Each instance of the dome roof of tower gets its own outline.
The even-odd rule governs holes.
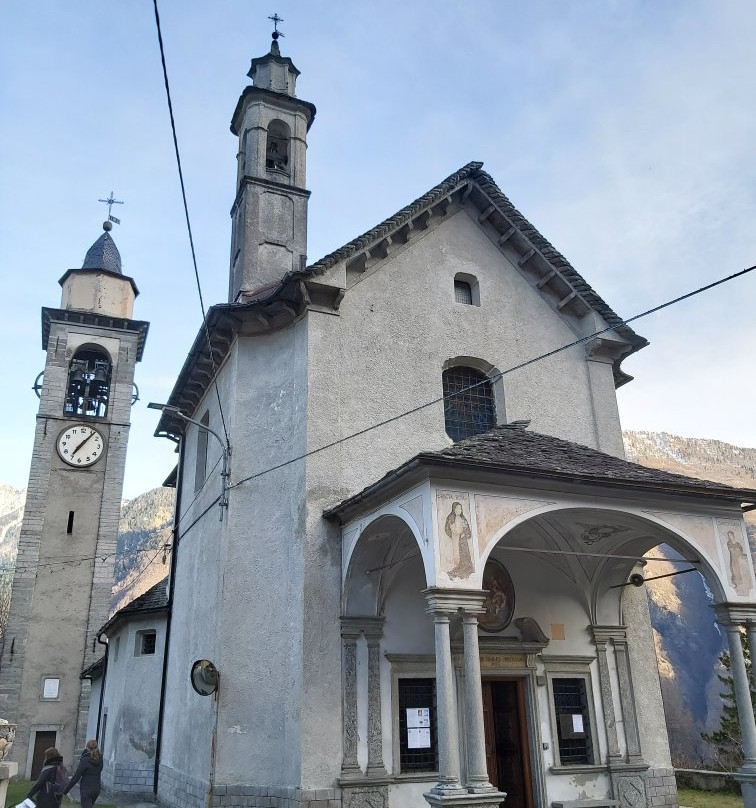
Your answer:
[[[121,274],[122,270],[121,257],[118,249],[110,234],[106,231],[97,239],[87,252],[81,269],[90,270],[103,270],[114,273]]]

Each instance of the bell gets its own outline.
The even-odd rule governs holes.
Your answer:
[[[108,373],[108,364],[104,362],[96,362],[95,365],[94,380],[98,382],[103,383],[107,381]]]

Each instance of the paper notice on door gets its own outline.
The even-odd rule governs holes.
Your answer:
[[[584,733],[584,727],[583,718],[582,714],[572,714],[572,727],[574,733]]]
[[[406,708],[407,728],[407,744],[409,749],[427,748],[431,748],[430,716],[430,712],[429,708]]]

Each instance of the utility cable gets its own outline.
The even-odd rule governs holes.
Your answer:
[[[334,447],[447,400],[453,399],[483,384],[488,384],[516,371],[585,343],[603,334],[616,331],[630,323],[657,312],[756,270],[756,264],[687,293],[588,335],[520,363],[452,393],[431,400],[391,417],[309,451],[283,462],[255,473],[229,484],[228,488],[231,489]]]
[[[154,12],[166,94],[176,160],[187,229],[196,283],[202,316],[204,331],[213,372],[213,381],[223,429],[227,444],[229,443],[229,437],[217,382],[217,369],[214,358],[199,274],[186,193],[171,96],[157,0],[153,0]]]

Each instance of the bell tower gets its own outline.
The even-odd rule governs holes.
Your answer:
[[[40,751],[50,746],[58,747],[67,765],[74,761],[74,751],[84,745],[89,698],[89,681],[79,679],[82,670],[103,654],[95,633],[106,620],[110,602],[131,407],[134,400],[134,366],[141,359],[149,324],[131,318],[138,290],[132,278],[123,275],[120,254],[109,232],[113,225],[107,221],[103,233],[88,251],[81,268],[68,270],[61,279],[62,292],[60,308],[42,308],[42,346],[47,355],[41,383],[34,384],[40,400],[26,504],[19,543],[9,616],[0,665],[0,715],[19,725],[10,758],[18,763],[21,776],[37,774]]]
[[[236,197],[231,211],[232,225],[229,302],[244,302],[261,290],[276,285],[287,273],[303,268],[306,262],[307,208],[309,193],[305,188],[307,133],[315,117],[315,106],[296,97],[295,88],[298,71],[289,57],[280,56],[279,31],[274,31],[270,52],[263,57],[252,59],[249,75],[253,84],[245,88],[239,99],[232,119],[231,130],[239,139]]]

